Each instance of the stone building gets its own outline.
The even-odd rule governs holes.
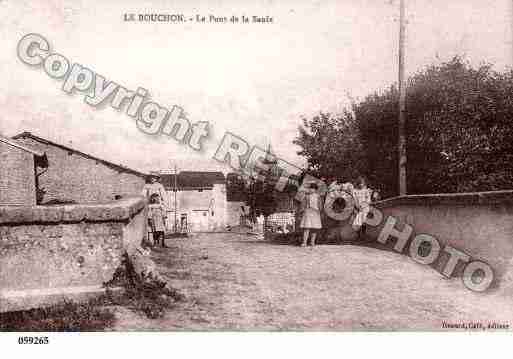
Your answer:
[[[167,211],[168,223],[168,228],[172,230],[175,217],[175,187],[176,189],[176,211],[177,227],[180,228],[182,223],[186,222],[188,231],[211,231],[224,230],[226,226],[227,207],[226,192],[226,182],[224,174],[220,172],[196,171],[183,171],[178,173],[175,178],[175,174],[161,174],[161,181],[166,190],[166,195],[164,199],[164,205]]]
[[[9,139],[0,135],[0,206],[29,206],[36,205],[37,165],[44,165],[44,153],[19,143],[17,141]]]
[[[41,194],[39,204],[58,203],[101,203],[128,196],[140,195],[146,179],[147,174],[113,163],[34,135],[27,131],[13,137],[16,142],[34,149],[46,155],[48,167],[38,175],[38,187]]]

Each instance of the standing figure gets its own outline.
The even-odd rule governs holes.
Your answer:
[[[240,208],[240,213],[239,211],[240,219],[240,225],[241,227],[245,227],[247,224],[247,217],[246,212],[244,206],[241,205]]]
[[[159,199],[159,203],[163,204],[164,202],[165,187],[159,182],[161,178],[157,175],[153,174],[149,176],[148,183],[145,184],[142,191],[142,195],[149,201],[152,195],[158,195]]]
[[[150,198],[150,202],[148,210],[148,218],[154,243],[154,247],[161,243],[162,247],[166,247],[165,242],[165,218],[166,218],[164,209],[161,203],[157,194],[153,194]]]
[[[318,192],[318,187],[316,183],[311,183],[308,190],[304,194],[302,201],[303,214],[300,227],[304,229],[302,247],[307,247],[309,236],[310,238],[312,247],[315,246],[315,240],[317,235],[316,231],[322,228],[320,210],[322,207],[321,198]]]
[[[186,213],[182,213],[180,217],[180,232],[182,233],[186,233],[189,231],[188,228],[187,215]]]
[[[373,191],[369,188],[368,188],[366,179],[362,176],[360,176],[357,181],[356,187],[352,190],[356,208],[357,212],[355,218],[353,222],[353,230],[357,231],[360,238],[365,232],[365,221],[370,210],[370,204],[373,198]]]
[[[264,233],[264,230],[265,218],[262,212],[259,212],[257,216],[256,223],[257,221],[257,232],[262,233]]]

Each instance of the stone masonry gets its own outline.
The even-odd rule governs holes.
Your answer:
[[[123,197],[140,195],[145,182],[146,174],[103,160],[70,148],[38,137],[29,133],[23,133],[14,137],[17,142],[24,144],[45,153],[48,161],[48,168],[38,176],[38,187],[44,191],[41,205],[50,201],[84,203],[103,203],[113,200],[117,197]]]
[[[102,284],[112,279],[113,274],[120,264],[124,252],[133,253],[139,245],[146,231],[146,201],[141,197],[135,197],[100,205],[80,205],[13,207],[0,207],[0,312],[14,310],[26,309],[62,300],[97,294],[103,291]]]

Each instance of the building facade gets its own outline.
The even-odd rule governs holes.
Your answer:
[[[42,162],[44,157],[44,153],[2,136],[0,136],[0,206],[31,206],[36,205],[37,199],[36,184],[37,180],[36,176],[37,164]]]
[[[166,194],[164,200],[164,204],[167,214],[167,226],[169,230],[173,231],[175,222],[178,231],[200,232],[211,231],[223,231],[226,227],[227,208],[226,193],[226,182],[223,172],[193,171],[181,171],[176,176],[173,174],[161,174],[161,181],[164,186]]]
[[[35,149],[46,154],[48,167],[38,175],[38,187],[41,194],[40,204],[59,203],[91,203],[106,202],[129,196],[140,195],[148,174],[133,170],[121,165],[115,164],[71,148],[36,136],[28,132],[25,132],[13,137],[17,142]]]

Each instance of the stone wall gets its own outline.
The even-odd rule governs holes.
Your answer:
[[[145,182],[144,175],[108,165],[103,161],[90,158],[75,151],[69,151],[51,144],[42,143],[30,137],[17,138],[17,141],[45,153],[48,160],[48,169],[38,177],[38,185],[40,189],[44,189],[43,203],[54,200],[59,201],[72,201],[78,203],[90,203],[107,202],[113,200],[118,196],[126,197],[140,195]]]
[[[369,226],[366,231],[366,239],[377,239],[386,222],[387,218],[391,216],[397,220],[393,228],[403,231],[407,223],[413,229],[403,253],[407,254],[410,242],[418,234],[428,234],[435,237],[443,248],[448,245],[467,254],[473,259],[481,260],[489,264],[495,272],[495,287],[511,288],[513,293],[513,191],[486,192],[453,194],[413,195],[393,198],[374,203],[373,206],[383,214],[383,219],[379,225],[374,227]],[[338,235],[340,240],[355,240],[356,234],[351,230],[351,219],[340,222],[331,221],[331,228],[327,231],[332,235]],[[442,253],[436,262],[431,267],[440,272],[449,257]],[[390,238],[384,247],[391,250],[396,242],[396,238]],[[461,275],[462,262],[455,270],[455,276]]]
[[[0,141],[0,205],[36,205],[36,188],[35,179],[34,156],[33,154],[23,150],[4,143]]]
[[[8,311],[26,309],[52,303],[63,299],[95,295],[103,291],[102,284],[112,278],[114,272],[120,264],[124,252],[134,252],[146,232],[146,202],[141,196],[112,202],[107,204],[97,205],[36,206],[28,207],[0,207],[0,311]]]

